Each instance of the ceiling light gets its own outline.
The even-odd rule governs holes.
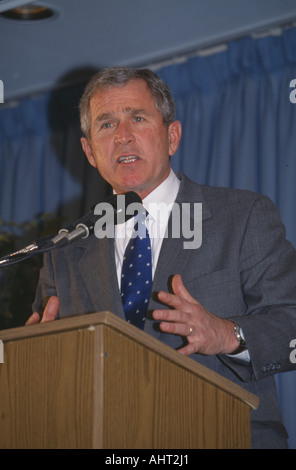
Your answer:
[[[7,18],[15,20],[24,21],[40,20],[50,18],[55,14],[54,11],[48,8],[41,5],[33,4],[27,4],[20,7],[13,8],[2,13],[1,16]]]

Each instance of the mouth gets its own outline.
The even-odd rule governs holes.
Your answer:
[[[125,164],[132,163],[140,159],[135,155],[127,155],[125,156],[120,156],[118,160],[118,163],[121,164]]]

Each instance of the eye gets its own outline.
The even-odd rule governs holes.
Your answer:
[[[143,117],[139,116],[135,116],[134,118],[135,122],[141,122],[145,119]]]
[[[107,129],[111,127],[112,125],[112,123],[110,122],[106,122],[102,124],[102,128],[105,129]]]

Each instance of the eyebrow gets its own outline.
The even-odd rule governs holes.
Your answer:
[[[123,112],[127,114],[133,115],[148,115],[147,111],[146,111],[143,109],[137,109],[129,107],[125,108],[124,108]],[[96,118],[96,122],[99,122],[107,120],[113,118],[116,113],[117,112],[109,111],[111,112],[107,112],[100,115]]]

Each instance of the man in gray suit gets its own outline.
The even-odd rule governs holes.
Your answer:
[[[285,238],[285,231],[275,207],[268,198],[246,191],[202,186],[193,182],[184,175],[177,175],[171,170],[170,159],[177,150],[181,137],[181,123],[175,120],[175,107],[169,88],[151,71],[119,68],[105,69],[94,77],[87,87],[81,101],[81,124],[84,136],[81,140],[84,151],[89,161],[119,195],[133,190],[140,196],[148,213],[146,221],[151,236],[153,286],[144,325],[145,331],[175,349],[208,367],[257,395],[261,401],[258,409],[251,412],[253,448],[285,448],[287,435],[281,419],[273,374],[293,369],[293,363],[289,360],[291,340],[296,337],[296,252]],[[58,317],[108,310],[125,319],[120,293],[122,263],[129,236],[120,236],[121,227],[117,226],[115,239],[91,237],[47,254],[41,273],[32,315],[26,324],[49,321]],[[173,221],[170,212],[157,217],[157,208],[162,202],[168,207],[189,203],[202,205],[202,244],[196,248],[185,248],[186,237],[181,232],[179,237],[165,236],[171,232]],[[44,301],[49,298],[44,311]]]

